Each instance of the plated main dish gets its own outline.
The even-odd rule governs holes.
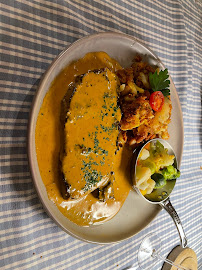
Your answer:
[[[125,201],[132,187],[130,179],[130,161],[133,150],[143,143],[153,138],[169,139],[168,126],[170,121],[172,107],[170,97],[168,74],[167,70],[160,71],[158,67],[152,66],[142,60],[140,55],[136,55],[130,68],[122,68],[119,63],[104,52],[93,52],[74,62],[61,71],[52,84],[44,99],[38,116],[35,134],[36,151],[39,169],[50,200],[54,202],[63,215],[76,224],[82,226],[88,226],[92,224],[100,224],[112,218],[118,213]]]

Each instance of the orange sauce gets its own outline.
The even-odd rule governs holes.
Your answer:
[[[112,59],[104,52],[96,52],[94,53],[89,53],[84,57],[66,67],[56,78],[53,82],[43,101],[38,117],[36,126],[35,137],[37,157],[40,174],[47,191],[50,200],[54,202],[63,215],[73,222],[81,226],[88,226],[95,223],[101,223],[110,219],[118,212],[126,199],[131,188],[129,176],[129,164],[131,153],[127,148],[121,148],[114,156],[114,145],[110,146],[100,138],[99,138],[102,143],[102,148],[107,147],[110,153],[107,165],[111,162],[113,166],[114,176],[115,179],[113,183],[114,195],[113,199],[104,201],[100,201],[91,194],[93,193],[87,193],[73,200],[64,200],[61,194],[59,186],[59,171],[58,166],[60,157],[61,139],[61,132],[63,132],[60,121],[61,107],[61,101],[68,90],[69,84],[73,82],[76,76],[86,73],[91,70],[107,68],[113,72],[120,68],[119,63]],[[81,125],[81,128],[85,130],[83,138],[87,138],[88,129],[92,132],[96,124],[92,121],[90,121],[89,127],[83,127],[81,119],[76,123]],[[68,141],[72,139],[72,145],[75,144],[74,135],[75,131],[70,124],[65,127],[68,135]],[[69,170],[69,165],[70,159],[64,162],[64,168],[72,181],[71,176],[76,175],[77,171]],[[97,104],[104,101],[99,96],[93,97],[93,91],[88,93],[96,100]],[[72,113],[76,110],[72,103]],[[113,117],[108,119],[109,123],[113,119]],[[100,165],[99,169],[104,171],[104,169]],[[79,173],[81,165],[78,164]],[[113,73],[108,71],[112,77]],[[83,100],[87,97],[83,95]],[[91,108],[95,111],[95,106]],[[117,136],[116,131],[113,136]],[[77,95],[78,100],[79,102],[79,95]]]

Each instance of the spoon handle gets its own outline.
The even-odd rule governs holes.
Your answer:
[[[184,249],[187,245],[187,239],[184,232],[182,225],[182,224],[178,215],[176,211],[172,205],[170,201],[169,196],[166,200],[159,203],[168,213],[172,218],[176,226],[179,233],[181,245]]]

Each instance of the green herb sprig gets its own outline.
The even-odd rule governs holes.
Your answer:
[[[170,84],[170,80],[168,80],[169,76],[168,74],[168,70],[166,69],[164,70],[159,72],[159,74],[158,75],[157,70],[153,73],[150,72],[149,75],[149,79],[151,87],[154,92],[156,91],[160,91],[162,92],[164,96],[166,96],[170,95],[170,90],[169,88]]]

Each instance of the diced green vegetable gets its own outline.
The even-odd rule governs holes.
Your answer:
[[[161,188],[166,185],[166,180],[162,174],[158,173],[154,173],[151,177],[155,182],[156,183],[154,189],[158,189]]]
[[[156,152],[158,153],[165,152],[163,151],[168,150],[164,148],[163,144],[161,144],[157,139],[156,144]]]
[[[180,171],[175,168],[174,166],[170,165],[168,167],[164,168],[161,172],[165,179],[168,180],[176,179],[176,178],[180,177]]]
[[[164,148],[163,144],[162,144],[157,140],[155,143],[151,142],[150,147],[150,153],[155,156],[155,155],[166,151],[167,149]]]
[[[146,167],[147,167],[151,170],[151,174],[154,174],[156,170],[156,168],[155,163],[151,161],[148,159],[146,160],[144,160],[140,162],[141,166]]]

